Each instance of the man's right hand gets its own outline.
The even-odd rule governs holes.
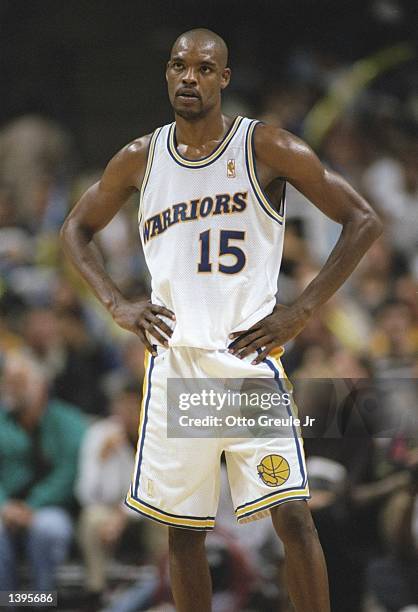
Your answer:
[[[120,327],[136,334],[141,340],[151,354],[155,355],[156,353],[148,339],[145,332],[153,336],[164,346],[168,347],[168,339],[161,334],[162,331],[170,338],[172,334],[172,330],[158,315],[162,315],[175,321],[175,316],[173,312],[164,307],[152,304],[150,300],[142,300],[133,301],[123,300],[113,309],[112,314],[113,319]]]
[[[2,506],[0,513],[0,515],[3,520],[7,528],[14,529],[27,527],[30,523],[32,518],[32,511],[25,503],[19,500],[15,500],[11,499]]]

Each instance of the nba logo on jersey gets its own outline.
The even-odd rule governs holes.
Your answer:
[[[235,167],[235,160],[233,159],[229,159],[227,162],[227,177],[230,178],[235,178],[236,174]]]

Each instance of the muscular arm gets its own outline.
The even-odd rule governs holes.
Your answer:
[[[285,178],[329,218],[342,225],[341,235],[323,268],[298,299],[296,305],[309,316],[330,298],[351,274],[365,253],[381,232],[381,224],[376,214],[370,206],[341,176],[324,168],[315,154],[307,144],[284,130],[260,125],[255,132],[255,144],[257,160]]]
[[[148,144],[150,135],[137,140],[123,148],[108,164],[100,181],[88,189],[69,214],[61,229],[62,244],[66,254],[100,301],[108,310],[120,326],[137,334],[150,351],[154,352],[145,335],[145,329],[165,344],[166,340],[155,328],[155,324],[171,336],[171,329],[154,315],[163,314],[172,318],[173,314],[166,309],[152,305],[148,302],[129,303],[123,296],[102,265],[92,241],[95,234],[106,226],[127,201],[142,181],[145,170]]]
[[[331,297],[351,274],[365,253],[381,232],[382,225],[376,214],[367,202],[340,176],[326,169],[309,146],[298,138],[283,130],[269,126],[259,125],[255,132],[255,149],[257,166],[261,165],[264,174],[273,178],[280,176],[285,178],[327,216],[342,226],[341,234],[327,261],[321,270],[291,307],[278,306],[274,313],[251,329],[252,333],[235,345],[235,353],[242,349],[240,356],[244,356],[263,346],[267,347],[255,361],[260,362],[274,346],[285,343],[301,331],[309,318]],[[243,332],[237,332],[233,337]]]
[[[123,148],[108,164],[100,181],[89,188],[74,207],[63,224],[61,231],[62,244],[66,254],[91,288],[97,297],[111,313],[122,298],[120,291],[105,271],[95,250],[92,241],[95,234],[106,226],[127,201],[136,188],[135,181],[135,171],[140,181],[143,174],[146,161],[147,137]]]

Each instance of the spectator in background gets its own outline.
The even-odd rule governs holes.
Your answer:
[[[418,235],[417,231],[418,221],[418,146],[416,142],[398,135],[397,147],[399,151],[398,159],[389,156],[378,158],[369,168],[363,177],[364,187],[366,192],[382,211],[385,215],[387,220],[387,231],[394,245],[410,260],[416,276],[418,275]]]
[[[307,461],[307,468],[309,476],[311,496],[309,503],[313,516],[315,524],[321,535],[321,540],[327,561],[330,583],[331,609],[340,612],[353,612],[361,609],[362,593],[361,569],[350,548],[350,535],[348,516],[348,472],[342,463],[322,456],[310,456]],[[337,532],[339,537],[334,537]]]
[[[408,276],[409,270],[407,261],[402,253],[394,250],[386,234],[374,244],[361,263],[353,276],[352,289],[351,293],[353,299],[356,299],[360,307],[373,318],[381,305],[384,304],[391,295],[395,281],[401,276]]]
[[[23,343],[21,337],[12,330],[8,321],[1,302],[0,303],[0,357],[6,353],[6,351],[13,350],[21,347]]]
[[[310,320],[302,332],[297,336],[283,355],[282,361],[286,370],[292,377],[307,378],[327,377],[330,373],[326,363],[329,356],[335,348],[335,340],[331,332],[327,328],[320,317]]]
[[[369,160],[370,153],[369,145],[362,129],[360,130],[356,122],[346,118],[342,118],[332,126],[325,138],[322,148],[322,155],[332,168],[343,175],[350,183],[359,187],[361,184],[361,180],[364,168]]]
[[[24,301],[12,291],[3,280],[0,274],[0,358],[8,351],[17,349],[23,346],[23,340],[18,331],[19,322],[20,318],[26,307]]]
[[[401,492],[411,483],[409,471],[401,466],[400,471],[389,470],[382,461],[385,439],[371,436],[371,431],[378,431],[381,424],[380,405],[372,380],[361,378],[369,372],[359,363],[347,363],[347,356],[338,351],[330,362],[338,370],[349,366],[351,376],[360,376],[356,379],[334,379],[330,381],[303,381],[305,388],[300,404],[302,419],[306,414],[317,419],[314,431],[305,437],[304,444],[308,458],[307,462],[312,498],[309,502],[324,550],[329,570],[331,589],[332,609],[341,612],[361,611],[367,585],[366,577],[370,561],[376,558],[381,545],[377,527],[379,513],[394,491]],[[300,381],[295,381],[297,389]]]
[[[385,611],[396,612],[403,610],[407,606],[418,605],[418,587],[417,582],[418,566],[418,455],[416,448],[408,452],[409,458],[408,463],[413,476],[408,486],[392,495],[381,513],[381,528],[384,544],[384,553],[380,558],[376,558],[370,565],[368,573],[369,588],[379,603],[384,606]]]
[[[3,590],[15,590],[19,588],[17,568],[18,547],[23,545],[31,574],[31,587],[35,590],[53,590],[55,585],[55,569],[66,558],[72,538],[72,523],[70,513],[74,504],[73,491],[80,443],[86,428],[85,419],[77,409],[49,397],[47,380],[41,368],[32,360],[21,354],[8,354],[5,359],[1,383],[0,422],[0,583]]]
[[[7,274],[14,269],[30,260],[33,247],[31,237],[27,229],[18,223],[18,213],[14,196],[12,189],[8,185],[0,183],[0,273]]]
[[[59,334],[61,339],[63,352],[63,360],[61,369],[56,375],[54,381],[54,391],[57,396],[66,401],[76,404],[87,413],[95,415],[102,415],[106,413],[107,399],[103,389],[103,378],[112,366],[112,355],[103,343],[93,338],[88,329],[81,308],[77,306],[73,308],[57,312]]]
[[[0,356],[2,356],[6,351],[20,347],[22,344],[21,338],[16,334],[14,334],[10,328],[6,319],[3,315],[0,307]]]
[[[415,321],[418,322],[418,303],[417,296],[418,284],[410,274],[404,274],[395,280],[394,287],[394,295],[395,299],[408,305]]]
[[[130,334],[125,336],[120,342],[121,360],[119,367],[115,368],[106,375],[105,381],[105,388],[108,395],[112,396],[125,384],[127,380],[138,381],[142,381],[145,373],[144,366],[145,352],[145,348],[139,339]]]
[[[25,350],[31,358],[35,360],[42,369],[52,385],[55,378],[62,369],[65,358],[63,344],[59,334],[58,321],[54,312],[49,308],[45,306],[28,309],[23,320],[23,336],[25,343]]]
[[[301,134],[301,127],[302,121],[312,101],[312,91],[308,88],[301,85],[291,85],[288,81],[285,87],[275,86],[270,81],[266,87],[266,93],[263,103],[263,108],[260,119],[266,123],[279,126],[289,130],[297,134]]]
[[[0,181],[7,181],[13,188],[16,198],[17,209],[20,218],[34,224],[32,229],[36,231],[42,224],[48,210],[54,217],[59,213],[59,218],[55,219],[55,228],[61,224],[62,216],[65,212],[66,200],[58,195],[72,169],[73,161],[73,145],[71,136],[57,123],[49,119],[34,115],[25,115],[15,119],[0,130]],[[34,197],[34,188],[38,194],[38,189],[42,184],[45,188],[48,182],[48,187],[43,191],[49,203],[41,210],[38,205],[38,197]]]
[[[390,300],[380,308],[377,314],[377,323],[371,339],[370,352],[376,363],[376,371],[378,375],[387,377],[389,376],[402,378],[407,377],[413,378],[418,356],[418,322],[414,317],[414,312],[407,303],[394,300]]]
[[[68,311],[81,310],[85,322],[89,331],[89,335],[93,336],[97,340],[109,337],[109,330],[105,328],[108,321],[98,315],[95,302],[90,299],[85,299],[82,291],[63,274],[56,279],[51,291],[51,308],[56,314]]]
[[[162,547],[160,534],[164,534],[165,530],[157,525],[147,524],[143,525],[137,514],[129,510],[123,503],[133,470],[138,432],[138,417],[141,395],[138,383],[133,383],[123,387],[116,395],[111,404],[111,415],[93,424],[85,437],[81,451],[78,475],[75,492],[82,506],[79,525],[79,539],[86,566],[86,576],[87,604],[90,610],[100,602],[106,587],[106,566],[110,556],[121,542],[123,534],[129,531],[131,547],[135,541],[135,554],[137,560],[139,550],[143,552],[143,558],[150,555],[150,542],[155,549],[153,554],[157,554]],[[151,542],[146,540],[151,535]]]
[[[103,230],[99,234],[97,239],[102,253],[106,262],[107,269],[118,279],[118,283],[122,285],[129,283],[135,272],[133,265],[133,253],[140,247],[137,243],[137,230],[136,223],[132,221],[130,214],[131,207],[122,209]],[[132,231],[135,227],[135,232]]]

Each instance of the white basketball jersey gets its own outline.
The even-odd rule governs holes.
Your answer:
[[[207,349],[225,349],[231,341],[228,337],[231,332],[246,329],[273,311],[276,301],[275,296],[282,255],[284,228],[284,201],[278,213],[274,208],[263,191],[257,179],[253,149],[253,132],[257,122],[244,117],[237,117],[222,141],[210,155],[198,160],[189,160],[180,155],[176,148],[175,122],[161,127],[153,133],[150,143],[146,170],[140,194],[139,226],[146,262],[152,278],[152,302],[166,307],[174,312],[176,317],[173,334],[169,342],[169,346],[186,346]]]

